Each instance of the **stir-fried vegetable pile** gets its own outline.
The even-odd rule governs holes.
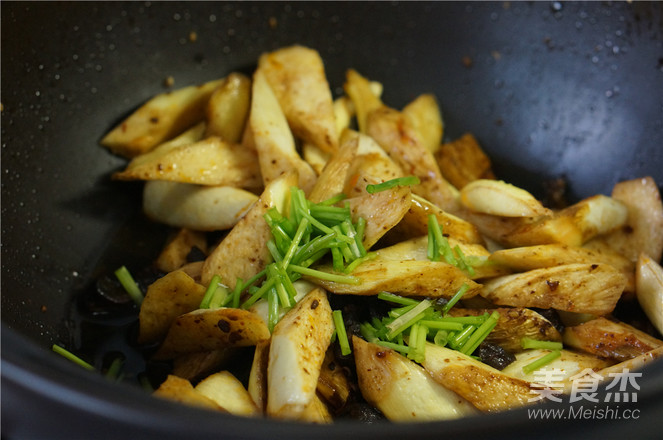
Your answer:
[[[169,370],[153,394],[190,404],[243,416],[265,416],[321,423],[352,414],[357,405],[371,404],[373,414],[395,421],[448,419],[484,411],[497,411],[531,404],[541,387],[539,372],[553,368],[560,373],[554,389],[566,393],[579,373],[603,376],[620,368],[636,368],[662,355],[663,307],[663,207],[656,184],[650,176],[617,183],[611,195],[597,195],[564,207],[547,206],[528,192],[495,177],[489,159],[471,133],[445,143],[443,118],[435,97],[423,93],[399,111],[382,102],[382,85],[348,69],[342,95],[334,99],[318,52],[296,45],[262,55],[252,79],[238,72],[202,85],[186,87],[153,97],[103,138],[102,145],[131,161],[114,179],[144,181],[143,210],[151,220],[171,226],[174,234],[154,261],[160,276],[142,292],[125,266],[116,273],[139,309],[137,343],[151,360],[167,362]],[[639,302],[650,321],[636,327],[619,319],[620,305]],[[242,377],[231,372],[247,351],[252,361]],[[93,367],[59,347],[55,348],[89,368]],[[110,374],[119,375],[117,363]]]

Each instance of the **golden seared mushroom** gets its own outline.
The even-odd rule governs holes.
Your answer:
[[[636,291],[637,299],[645,313],[659,333],[663,334],[663,268],[651,258],[641,253],[636,265]]]
[[[354,136],[350,136],[345,138],[339,149],[330,158],[315,183],[308,197],[309,200],[315,203],[324,201],[343,192],[351,165],[356,155],[359,143],[358,137]]]
[[[348,283],[331,280],[305,276],[309,280],[336,294],[369,295],[375,295],[382,291],[391,291],[403,296],[421,296],[450,298],[466,283],[469,288],[463,298],[469,298],[476,295],[480,289],[480,285],[470,279],[457,267],[447,263],[421,260],[391,260],[378,257],[359,264],[359,266],[350,274],[360,280],[356,283]],[[332,265],[319,265],[314,268],[323,272],[334,273]]]
[[[510,271],[502,266],[497,264],[486,264],[488,258],[491,254],[486,248],[479,244],[462,242],[449,237],[447,240],[451,249],[459,248],[464,256],[468,258],[473,267],[472,273],[465,273],[470,278],[474,280],[498,276],[510,273]],[[425,236],[416,238],[405,240],[394,245],[382,248],[375,252],[380,258],[399,261],[406,260],[419,260],[423,261],[428,260],[428,236]]]
[[[172,374],[190,381],[195,382],[217,371],[230,360],[231,360],[236,353],[237,349],[232,347],[214,350],[190,353],[179,356],[173,359],[173,367]]]
[[[311,291],[292,308],[276,325],[273,331],[269,351],[268,374],[267,414],[277,418],[326,422],[325,412],[317,401],[316,390],[322,364],[334,330],[331,308],[325,290],[318,288]],[[310,418],[318,416],[318,421]]]
[[[207,186],[156,180],[145,181],[143,193],[143,210],[148,218],[174,227],[187,228],[202,231],[224,230],[233,227],[246,213],[258,198],[255,194],[243,189],[227,186]]]
[[[584,370],[589,369],[593,371],[598,371],[613,364],[613,362],[590,354],[576,352],[564,349],[559,350],[560,354],[557,358],[547,363],[542,369],[527,370],[527,366],[549,354],[552,350],[544,349],[528,349],[515,354],[516,360],[501,370],[503,373],[533,383],[541,383],[545,379],[549,379],[549,383],[544,383],[552,388],[563,390],[573,381],[573,377]],[[543,369],[552,373],[542,372]]]
[[[615,230],[625,224],[627,210],[624,204],[612,198],[602,195],[596,195],[580,201],[560,211],[556,211],[549,215],[542,215],[531,217],[507,217],[475,212],[466,209],[462,213],[462,217],[475,224],[482,234],[505,247],[516,247],[555,243],[565,244],[571,246],[580,246],[599,235]]]
[[[586,242],[592,238],[613,231],[622,226],[626,223],[628,215],[628,210],[625,204],[614,198],[599,194],[584,199],[558,212],[557,216],[573,219],[574,223],[580,232],[582,244]]]
[[[180,228],[168,241],[157,258],[155,264],[158,269],[163,272],[168,273],[180,268],[188,263],[188,257],[192,250],[197,249],[201,255],[206,255],[207,251],[207,242],[205,234],[199,231],[195,231],[185,228]]]
[[[351,130],[346,130],[343,135],[343,138],[348,138],[357,137],[358,141],[358,147],[357,154],[350,170],[350,178],[347,183],[344,192],[350,197],[356,197],[360,195],[367,194],[366,188],[368,184],[374,184],[405,176],[403,171],[372,138],[362,133]]]
[[[477,140],[472,133],[466,133],[460,137],[450,142],[441,145],[435,155],[437,161],[442,173],[456,188],[461,189],[470,182],[480,179],[495,179],[490,159],[484,152],[480,146]]]
[[[627,278],[626,291],[633,292],[635,288],[634,272],[635,268],[634,263],[628,259],[597,240],[592,240],[581,247],[571,246],[557,243],[528,246],[497,250],[490,255],[490,261],[518,272],[574,263],[603,263],[608,264],[620,270]]]
[[[231,373],[227,371],[220,371],[209,376],[198,383],[194,388],[198,392],[212,400],[216,403],[228,413],[240,416],[256,416],[261,415],[261,413],[248,392],[240,381]]]
[[[171,325],[180,315],[198,309],[205,293],[205,287],[197,283],[183,271],[174,271],[158,279],[148,287],[139,312],[139,331],[138,342],[142,344],[160,341],[166,336]]]
[[[239,144],[234,144],[223,140],[215,135],[193,143],[172,148],[162,153],[160,146],[146,155],[150,158],[141,156],[141,162],[131,162],[124,171],[113,174],[113,179],[124,180],[160,180],[210,186],[228,186],[249,189],[262,189],[263,181],[256,151]]]
[[[351,384],[344,370],[337,362],[334,356],[333,349],[329,348],[326,352],[317,386],[317,393],[329,406],[336,410],[342,409],[347,402],[350,394]]]
[[[466,184],[460,192],[460,202],[467,208],[475,212],[506,217],[534,217],[546,215],[550,215],[551,211],[543,206],[537,199],[528,192],[513,185],[500,180],[484,179],[479,179]]]
[[[267,403],[267,398],[268,384],[267,380],[269,356],[269,349],[271,340],[266,340],[258,343],[255,348],[254,356],[249,376],[247,389],[253,401],[258,409],[264,413]]]
[[[458,192],[449,182],[445,180],[433,155],[426,147],[418,132],[401,113],[385,106],[383,106],[370,112],[367,118],[367,134],[373,138],[401,168],[405,175],[414,175],[420,179],[420,183],[412,187],[413,192],[429,200],[444,210],[454,213],[458,211]]]
[[[297,184],[297,176],[293,173],[288,173],[276,179],[266,187],[259,199],[248,212],[209,255],[205,261],[200,279],[204,284],[208,284],[214,275],[219,275],[224,282],[233,289],[238,277],[247,280],[265,268],[272,258],[266,244],[271,237],[270,229],[263,216],[269,208],[274,207],[282,212],[285,208],[289,195],[290,187]]]
[[[291,131],[285,116],[270,85],[262,72],[258,70],[254,73],[253,84],[251,110],[249,118],[250,128],[257,151],[263,182],[265,186],[285,173],[296,172],[299,177],[299,187],[308,193],[317,179],[317,175],[310,165],[301,158],[296,149],[295,139]]]
[[[618,270],[607,264],[568,264],[548,268],[531,270],[526,272],[498,277],[485,282],[480,292],[481,296],[498,305],[505,305],[517,307],[552,308],[574,312],[602,315],[612,312],[623,291],[626,284],[626,277]]]
[[[305,141],[312,143],[325,152],[334,153],[338,148],[338,136],[331,90],[326,77],[322,58],[316,50],[298,45],[293,45],[262,55],[258,61],[258,69],[265,77],[272,89],[294,134]]]
[[[381,237],[401,220],[409,208],[410,204],[410,190],[406,185],[393,188],[377,192],[373,194],[368,194],[347,199],[350,207],[352,217],[355,221],[360,217],[366,219],[366,226],[364,232],[363,244],[366,249],[370,249]]]
[[[226,412],[216,402],[196,390],[188,380],[172,375],[168,375],[166,379],[153,393],[154,396],[171,400],[192,406]]]
[[[380,99],[372,93],[369,81],[354,70],[349,70],[346,76],[345,91],[352,100],[357,110],[357,119],[360,131],[366,134],[375,140],[403,171],[404,175],[416,175],[420,180],[420,184],[413,186],[413,192],[422,196],[432,201],[443,209],[454,212],[458,206],[456,189],[443,178],[432,152],[426,146],[427,139],[417,129],[417,122],[413,119],[394,109],[385,106]]]
[[[403,115],[408,119],[410,124],[419,132],[423,143],[427,150],[434,154],[440,149],[444,126],[441,112],[437,100],[433,94],[422,94],[406,105],[402,110]]]
[[[626,222],[621,227],[601,238],[621,254],[635,262],[642,252],[656,261],[661,261],[663,253],[663,204],[658,186],[652,177],[647,176],[642,178],[619,182],[613,187],[612,198],[625,205],[628,213]]]
[[[481,235],[477,227],[471,223],[461,218],[444,211],[429,201],[418,195],[412,193],[410,208],[399,224],[397,225],[388,233],[389,241],[394,242],[409,238],[415,238],[427,234],[428,228],[428,218],[430,214],[434,215],[440,225],[445,236],[451,239],[455,239],[460,242],[479,244],[484,244],[484,240]]]
[[[217,136],[227,142],[235,144],[240,142],[247,122],[251,97],[251,79],[240,73],[233,72],[226,77],[223,82],[214,91],[210,97],[206,109],[206,126],[205,137]]]
[[[141,169],[146,164],[154,164],[158,163],[159,158],[177,149],[200,141],[204,138],[206,126],[205,122],[201,122],[190,128],[178,135],[154,147],[148,152],[133,157],[127,166],[124,171],[114,173],[111,177],[121,180],[129,180],[131,179],[120,179],[124,173],[132,173],[136,169]]]
[[[533,310],[527,308],[517,307],[508,308],[504,307],[500,307],[492,309],[478,308],[468,308],[454,307],[449,310],[449,316],[477,316],[495,311],[499,313],[499,319],[495,327],[486,337],[486,341],[500,346],[509,352],[516,353],[523,350],[521,344],[521,340],[525,337],[537,340],[552,341],[562,341],[562,336],[552,323],[542,315]]]
[[[594,319],[576,326],[564,328],[563,339],[565,345],[599,356],[617,361],[623,361],[645,353],[663,345],[663,341],[656,338],[623,322],[614,321],[601,317]]]
[[[429,343],[426,343],[425,352],[425,359],[422,364],[435,381],[466,399],[481,411],[498,411],[527,405],[536,394],[536,387],[524,380],[513,377],[455,350]]]
[[[367,342],[356,336],[352,339],[359,386],[364,398],[378,409],[391,421],[424,421],[454,419],[473,414],[477,412],[470,403],[459,395],[436,382],[422,367],[391,349]]]
[[[264,322],[258,315],[242,309],[228,308],[218,308],[214,309],[200,309],[181,315],[173,322],[162,344],[154,355],[154,359],[159,360],[173,359],[184,354],[198,352],[214,350],[230,347],[254,346],[259,342],[270,338],[269,330]]]
[[[224,79],[219,79],[199,85],[188,86],[177,90],[158,94],[145,103],[105,136],[99,143],[115,153],[131,158],[147,152],[156,146],[179,134],[194,125],[204,120],[205,116],[205,109],[211,95],[216,88],[223,83]]]

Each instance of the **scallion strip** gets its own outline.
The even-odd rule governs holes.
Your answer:
[[[405,297],[388,292],[384,291],[378,293],[377,298],[383,300],[387,301],[406,306],[407,305],[415,305],[419,303],[417,300],[410,298]]]
[[[561,356],[561,351],[557,350],[554,350],[545,355],[529,364],[522,367],[522,371],[526,374],[529,374],[536,370],[537,370],[548,364]]]
[[[202,309],[206,309],[210,307],[210,303],[219,286],[221,282],[221,277],[218,275],[214,275],[210,281],[203,297],[199,306]]]
[[[438,330],[435,335],[434,338],[434,343],[439,346],[444,346],[446,345],[448,340],[449,334],[447,331],[443,330]]]
[[[547,341],[538,340],[527,337],[523,337],[521,340],[521,347],[524,349],[537,349],[560,350],[563,348],[563,342]]]
[[[387,326],[389,330],[387,334],[387,339],[392,339],[397,335],[425,316],[424,312],[433,305],[430,300],[425,299],[409,311],[397,318]]]
[[[370,252],[365,254],[365,255],[361,257],[356,259],[346,266],[343,270],[344,273],[351,273],[360,265],[365,262],[376,258],[378,253],[374,252]]]
[[[474,268],[468,263],[467,259],[461,249],[459,245],[454,246],[454,250],[458,258],[458,265],[460,269],[465,271],[470,276],[474,276],[475,274]]]
[[[450,341],[450,345],[456,349],[460,350],[475,331],[477,328],[477,326],[469,325],[460,332]]]
[[[374,343],[377,345],[392,349],[396,351],[398,351],[403,354],[405,354],[409,353],[410,349],[407,345],[399,344],[381,340],[379,340]]]
[[[62,356],[80,366],[88,370],[96,370],[92,365],[85,361],[80,358],[64,348],[56,344],[52,344],[52,350],[56,353]]]
[[[275,287],[272,286],[269,290],[267,294],[268,308],[268,328],[272,333],[275,326],[279,319],[279,303],[278,294]]]
[[[490,316],[486,313],[482,315],[474,316],[446,316],[435,319],[435,321],[454,322],[465,324],[471,324],[479,326]]]
[[[262,286],[245,301],[241,306],[242,309],[247,309],[264,296],[274,285],[276,281],[273,277],[265,281]]]
[[[335,327],[342,355],[346,356],[350,354],[351,350],[348,339],[347,332],[345,327],[341,310],[334,310],[332,314]]]
[[[420,183],[420,179],[416,176],[409,176],[405,177],[401,177],[393,179],[377,184],[370,184],[366,186],[366,190],[369,194],[373,194],[382,191],[398,186],[402,186],[415,185]]]
[[[362,255],[366,255],[367,251],[364,246],[363,243],[366,225],[366,220],[362,217],[358,217],[356,227],[355,225],[356,235],[355,240],[359,248]]]
[[[422,320],[420,324],[426,325],[428,328],[438,330],[446,330],[459,331],[465,327],[462,323],[450,321],[442,320]]]
[[[499,313],[495,311],[482,323],[463,346],[460,351],[465,354],[471,355],[481,343],[495,327],[500,317]]]
[[[142,292],[130,273],[127,268],[123,265],[115,271],[115,275],[131,298],[137,305],[141,305],[144,297]]]
[[[469,289],[469,285],[467,283],[463,283],[461,287],[447,303],[442,309],[442,312],[445,316],[449,311],[462,297],[467,291]]]
[[[122,368],[124,364],[124,359],[120,356],[116,356],[113,360],[111,364],[106,372],[105,377],[109,379],[119,381],[122,377]]]
[[[370,324],[366,322],[360,324],[360,332],[363,337],[369,342],[374,343],[378,341],[377,330]]]
[[[345,275],[330,273],[309,268],[296,265],[290,264],[288,268],[292,271],[295,272],[322,280],[327,281],[345,284],[359,284],[361,281],[361,279],[357,277],[349,275]]]
[[[271,255],[273,260],[278,263],[283,260],[283,255],[281,251],[275,243],[273,239],[269,239],[266,243],[266,245]]]
[[[298,249],[300,243],[307,229],[309,224],[308,220],[305,217],[299,224],[297,230],[293,239],[292,240],[288,249],[280,263],[281,268],[285,269],[292,259]]]
[[[337,194],[339,195],[333,196],[323,201],[318,203],[318,205],[331,206],[336,204],[337,203],[342,201],[347,198],[347,194],[342,193]]]

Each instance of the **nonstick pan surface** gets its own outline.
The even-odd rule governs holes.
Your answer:
[[[609,438],[637,433],[649,438],[663,411],[663,367],[657,363],[642,373],[638,420],[531,421],[523,411],[417,426],[339,424],[324,428],[265,420],[257,421],[214,415],[151,398],[135,387],[113,384],[64,361],[49,351],[54,342],[75,350],[88,343],[84,323],[71,312],[76,297],[101,274],[119,265],[150,262],[164,240],[166,229],[145,221],[140,211],[140,185],[110,181],[109,175],[126,163],[97,145],[102,135],[147,98],[166,89],[164,80],[172,76],[177,87],[219,78],[235,70],[251,72],[260,53],[291,44],[302,44],[320,50],[334,94],[340,94],[347,67],[384,83],[384,102],[399,108],[424,91],[436,94],[444,115],[446,136],[451,139],[472,131],[493,160],[496,174],[541,196],[545,181],[563,177],[568,183],[567,197],[572,201],[598,193],[608,194],[616,181],[649,175],[663,183],[663,16],[660,3],[490,2],[219,2],[45,2],[2,2],[2,438],[112,438],[140,433],[140,438],[337,438],[345,434],[379,438],[450,435],[459,438],[572,437],[589,432]]]

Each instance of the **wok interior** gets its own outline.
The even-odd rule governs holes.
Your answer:
[[[543,180],[565,177],[570,200],[609,191],[616,181],[647,175],[663,182],[661,146],[663,139],[663,107],[660,102],[661,10],[657,4],[539,3],[271,3],[164,3],[152,4],[71,3],[61,4],[3,3],[2,124],[3,151],[2,220],[2,304],[3,342],[8,329],[26,337],[48,356],[47,348],[54,342],[76,347],[85,342],[79,328],[86,324],[73,319],[71,301],[100,275],[118,265],[150,261],[163,242],[165,231],[141,218],[139,185],[111,182],[108,176],[125,162],[98,147],[98,139],[129,111],[154,94],[164,90],[163,80],[171,75],[178,87],[222,76],[234,70],[249,71],[260,53],[297,42],[320,50],[334,91],[339,93],[346,69],[351,67],[385,84],[385,101],[398,108],[424,90],[435,94],[443,111],[446,137],[455,138],[466,132],[474,132],[494,162],[496,174],[541,196]]]

